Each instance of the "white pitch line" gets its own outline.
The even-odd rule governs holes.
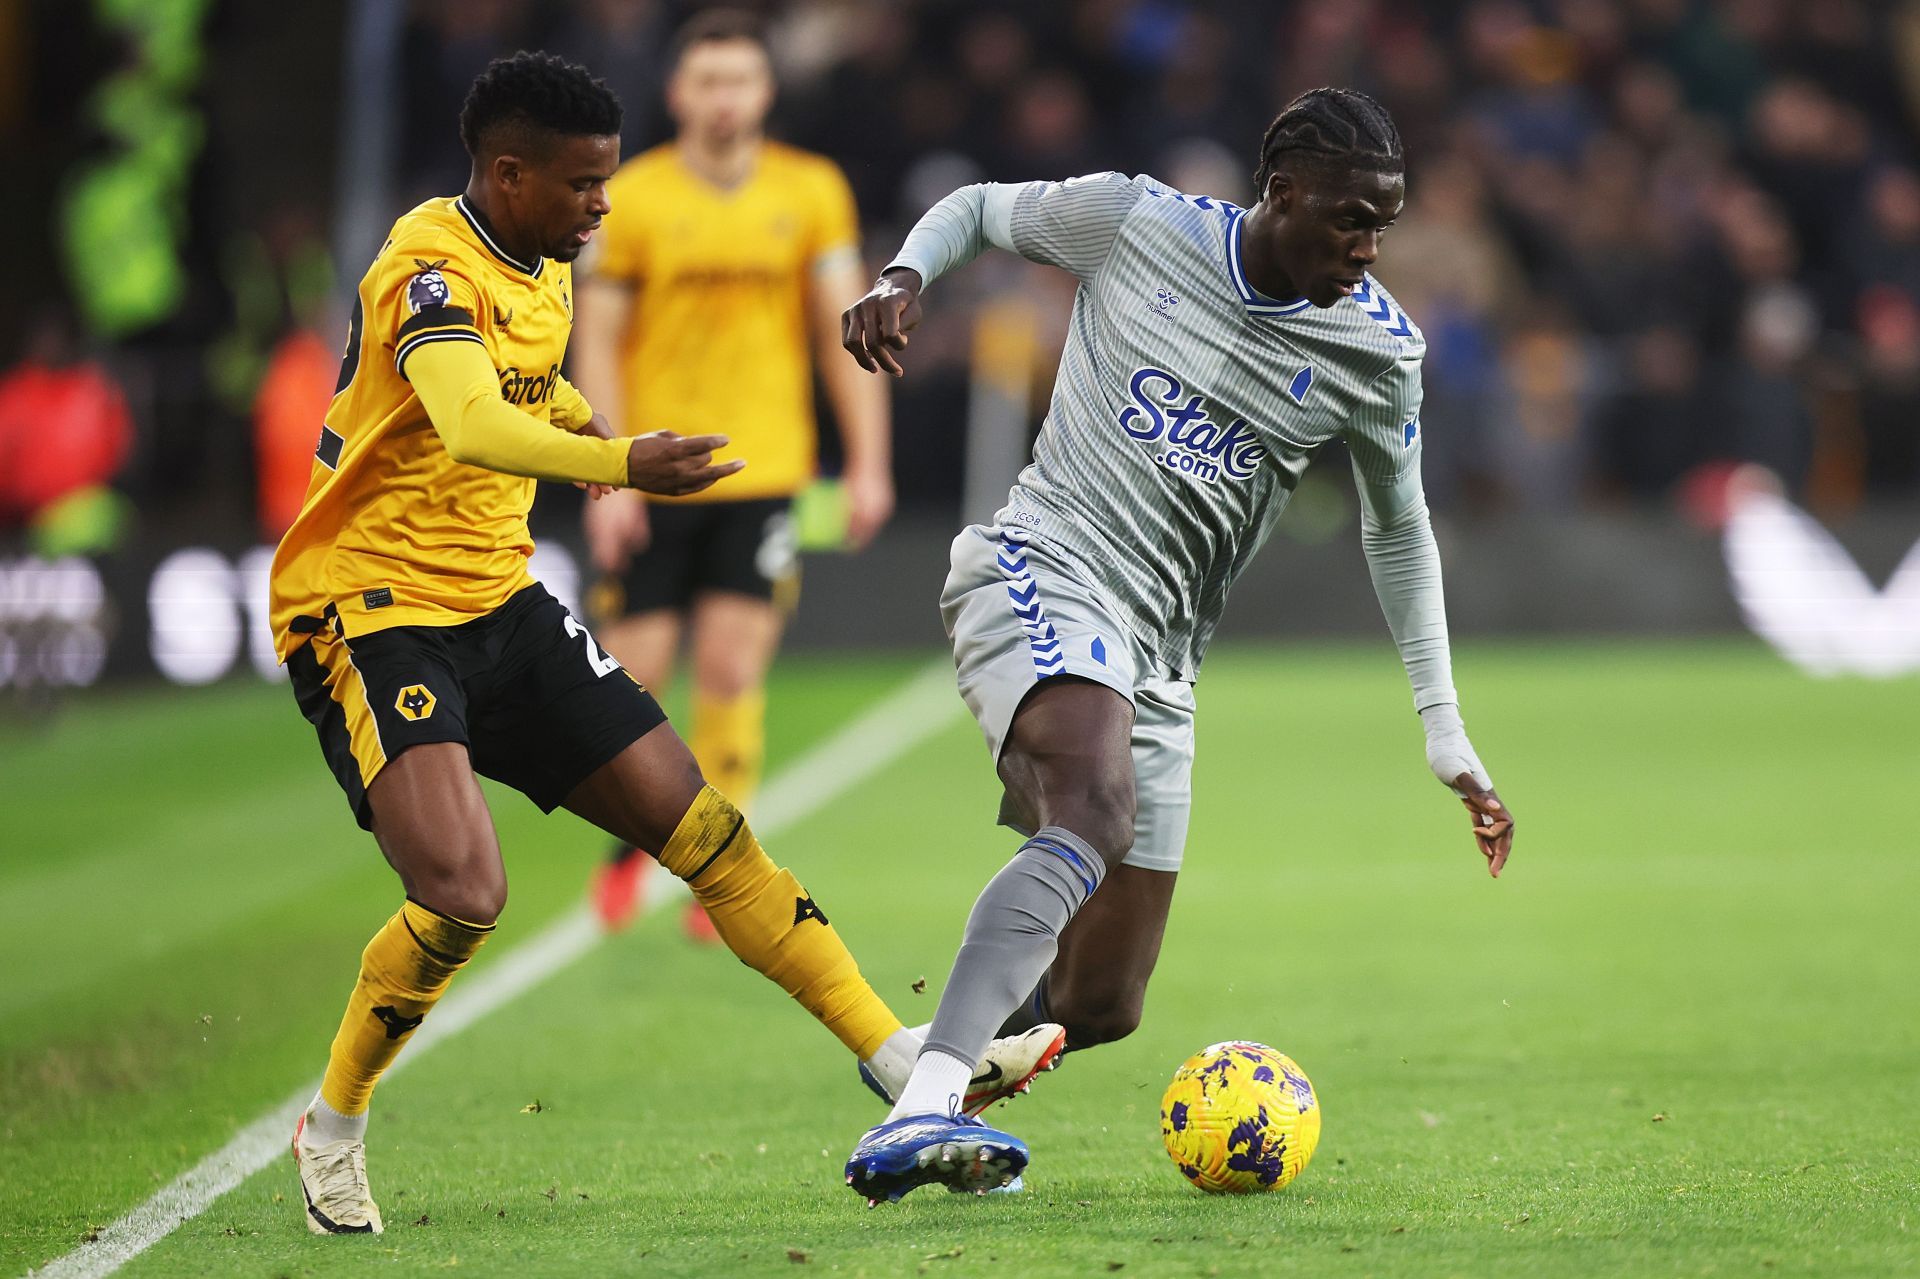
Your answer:
[[[956,706],[951,665],[944,660],[931,665],[769,781],[754,807],[754,825],[769,838],[804,820],[951,723]],[[75,1250],[27,1274],[37,1279],[100,1279],[122,1267],[287,1151],[294,1123],[319,1086],[316,1078],[245,1127],[226,1144]],[[500,959],[461,979],[385,1074],[390,1076],[592,950],[604,936],[585,905],[569,911]],[[678,895],[665,891],[648,897],[649,910]],[[667,880],[667,887],[681,889],[679,880]]]

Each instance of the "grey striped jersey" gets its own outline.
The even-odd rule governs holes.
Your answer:
[[[1310,460],[1329,440],[1345,440],[1361,484],[1383,489],[1410,482],[1418,497],[1422,335],[1373,278],[1330,308],[1264,297],[1249,285],[1240,260],[1241,208],[1216,199],[1183,195],[1149,178],[1102,173],[1065,181],[967,187],[937,204],[913,231],[893,265],[913,268],[927,281],[995,244],[1071,272],[1081,280],[1049,410],[1033,452],[997,519],[1070,560],[1179,677],[1193,678],[1235,580],[1270,533]],[[1432,544],[1422,504],[1417,514],[1428,558]],[[1444,613],[1438,614],[1439,657],[1445,663]],[[1438,608],[1438,572],[1433,558],[1433,607]]]

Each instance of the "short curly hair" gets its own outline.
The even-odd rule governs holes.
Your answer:
[[[1303,158],[1311,162],[1341,164],[1349,168],[1390,173],[1404,172],[1405,163],[1400,134],[1387,109],[1372,96],[1353,90],[1323,87],[1299,95],[1277,115],[1263,138],[1255,180],[1258,196],[1264,196],[1269,178],[1285,159]]]
[[[543,140],[536,135],[591,136],[618,135],[622,122],[622,106],[614,93],[584,67],[548,53],[524,51],[493,60],[472,84],[460,114],[460,139],[474,158],[506,148],[536,148]]]

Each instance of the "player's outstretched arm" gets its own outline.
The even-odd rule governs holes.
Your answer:
[[[843,344],[864,369],[901,376],[902,368],[892,353],[906,348],[906,333],[919,321],[918,294],[938,277],[969,262],[990,247],[1006,249],[1033,261],[1059,267],[1089,281],[1105,263],[1122,224],[1148,191],[1165,190],[1150,180],[1105,172],[1059,182],[985,183],[961,187],[939,201],[917,222],[873,289],[843,315]]]
[[[932,280],[973,260],[993,244],[1013,248],[1008,222],[1019,187],[996,184],[975,184],[958,189],[936,203],[919,219],[873,288],[842,315],[842,344],[864,370],[902,376],[904,371],[894,354],[908,346],[907,333],[921,321],[919,294]]]
[[[625,484],[625,450],[621,442],[576,435],[535,418],[507,403],[500,394],[498,377],[484,347],[475,341],[424,344],[408,354],[403,371],[451,456],[459,462],[505,473],[546,480],[608,484]]]
[[[1498,877],[1512,851],[1514,816],[1498,796],[1465,731],[1452,678],[1440,561],[1416,464],[1393,481],[1368,480],[1357,454],[1354,469],[1362,506],[1362,540],[1374,588],[1408,674],[1425,733],[1427,760],[1435,776],[1459,796],[1471,815],[1475,840],[1493,876]]]
[[[443,342],[423,345],[408,356],[405,372],[437,432],[456,461],[505,473],[546,480],[635,487],[652,492],[676,495],[697,492],[743,467],[743,461],[713,464],[711,453],[728,441],[722,436],[679,437],[668,431],[628,440],[560,430],[513,407],[500,396],[497,377],[483,347],[474,342]]]

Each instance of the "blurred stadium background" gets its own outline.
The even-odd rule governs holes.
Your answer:
[[[1741,626],[1716,536],[1724,462],[1763,463],[1878,581],[1913,541],[1920,484],[1920,5],[1849,0],[1479,0],[1475,3],[1084,1],[1050,6],[816,1],[766,6],[782,86],[772,132],[837,159],[856,187],[872,267],[925,206],[958,183],[1122,168],[1245,202],[1255,141],[1280,102],[1321,82],[1362,86],[1392,107],[1408,138],[1411,201],[1382,269],[1429,337],[1426,470],[1459,632],[1726,632]],[[259,637],[260,556],[296,508],[345,327],[341,302],[397,210],[461,184],[466,162],[450,123],[472,74],[498,52],[541,46],[590,62],[626,101],[628,154],[667,136],[659,59],[668,34],[693,6],[661,0],[456,0],[292,6],[210,1],[13,3],[0,7],[0,145],[15,182],[0,217],[15,258],[0,330],[0,685],[30,706],[56,687],[148,673],[196,683],[270,663]],[[899,572],[925,586],[870,605],[868,637],[890,645],[938,640],[931,599],[950,529],[990,509],[1044,404],[1071,286],[1064,276],[997,255],[948,283],[895,401],[903,517],[865,565],[816,557],[794,644],[840,643],[839,606],[870,572]],[[1338,633],[1378,626],[1359,565],[1344,467],[1320,466],[1257,572],[1289,590],[1243,589],[1226,634]],[[550,585],[572,594],[576,497],[553,489],[536,510]]]
[[[1346,466],[1317,465],[1228,613],[1203,700],[1194,847],[1146,1026],[1012,1114],[1049,1167],[994,1248],[1027,1274],[1140,1273],[1900,1273],[1914,1269],[1915,1117],[1913,738],[1920,679],[1814,681],[1806,673],[1902,676],[1919,665],[1920,361],[1920,0],[1068,0],[1055,4],[810,0],[763,7],[782,85],[772,133],[838,160],[856,189],[872,269],[930,202],[960,183],[1125,169],[1244,202],[1259,134],[1290,95],[1331,82],[1383,98],[1407,135],[1410,201],[1379,272],[1428,335],[1425,459],[1470,725],[1523,826],[1514,866],[1494,889],[1420,762],[1403,683],[1367,582]],[[0,230],[13,247],[0,323],[0,972],[0,1271],[60,1257],[271,1109],[314,1072],[355,952],[394,886],[346,814],[274,670],[262,615],[266,557],[300,498],[346,327],[342,301],[396,214],[465,180],[453,119],[470,78],[495,54],[539,46],[588,62],[626,101],[628,154],[666,137],[660,53],[691,5],[663,0],[349,0],[0,0]],[[986,1247],[966,1203],[854,1218],[820,1170],[869,1113],[836,1048],[731,961],[640,927],[382,1091],[373,1149],[396,1206],[382,1252],[411,1273],[465,1259],[484,1273],[619,1273],[653,1248],[662,1273],[786,1273],[810,1251],[855,1273],[903,1274]],[[1067,277],[994,254],[941,284],[894,399],[901,515],[862,556],[835,554],[832,488],[813,500],[806,596],[773,682],[771,777],[941,659],[936,597],[954,528],[991,511],[1043,410],[1072,290]],[[996,849],[977,734],[949,708],[828,811],[778,831],[886,996],[913,1012]],[[1298,1192],[1258,1213],[1194,1196],[1159,1154],[1152,1104],[1176,1062],[1211,1038],[1272,1034],[1329,1098],[1328,1140]],[[140,1274],[331,1272],[296,1224],[278,1162],[135,1265]],[[515,895],[492,965],[575,910],[599,837],[492,790]],[[678,1030],[748,1047],[726,1070],[778,1116],[684,1098]],[[542,578],[565,599],[582,590],[577,493],[545,485],[534,514]],[[874,872],[904,825],[920,844],[911,885]],[[1740,462],[1771,471],[1781,496],[1735,480]],[[907,891],[926,904],[911,936],[897,922]]]

